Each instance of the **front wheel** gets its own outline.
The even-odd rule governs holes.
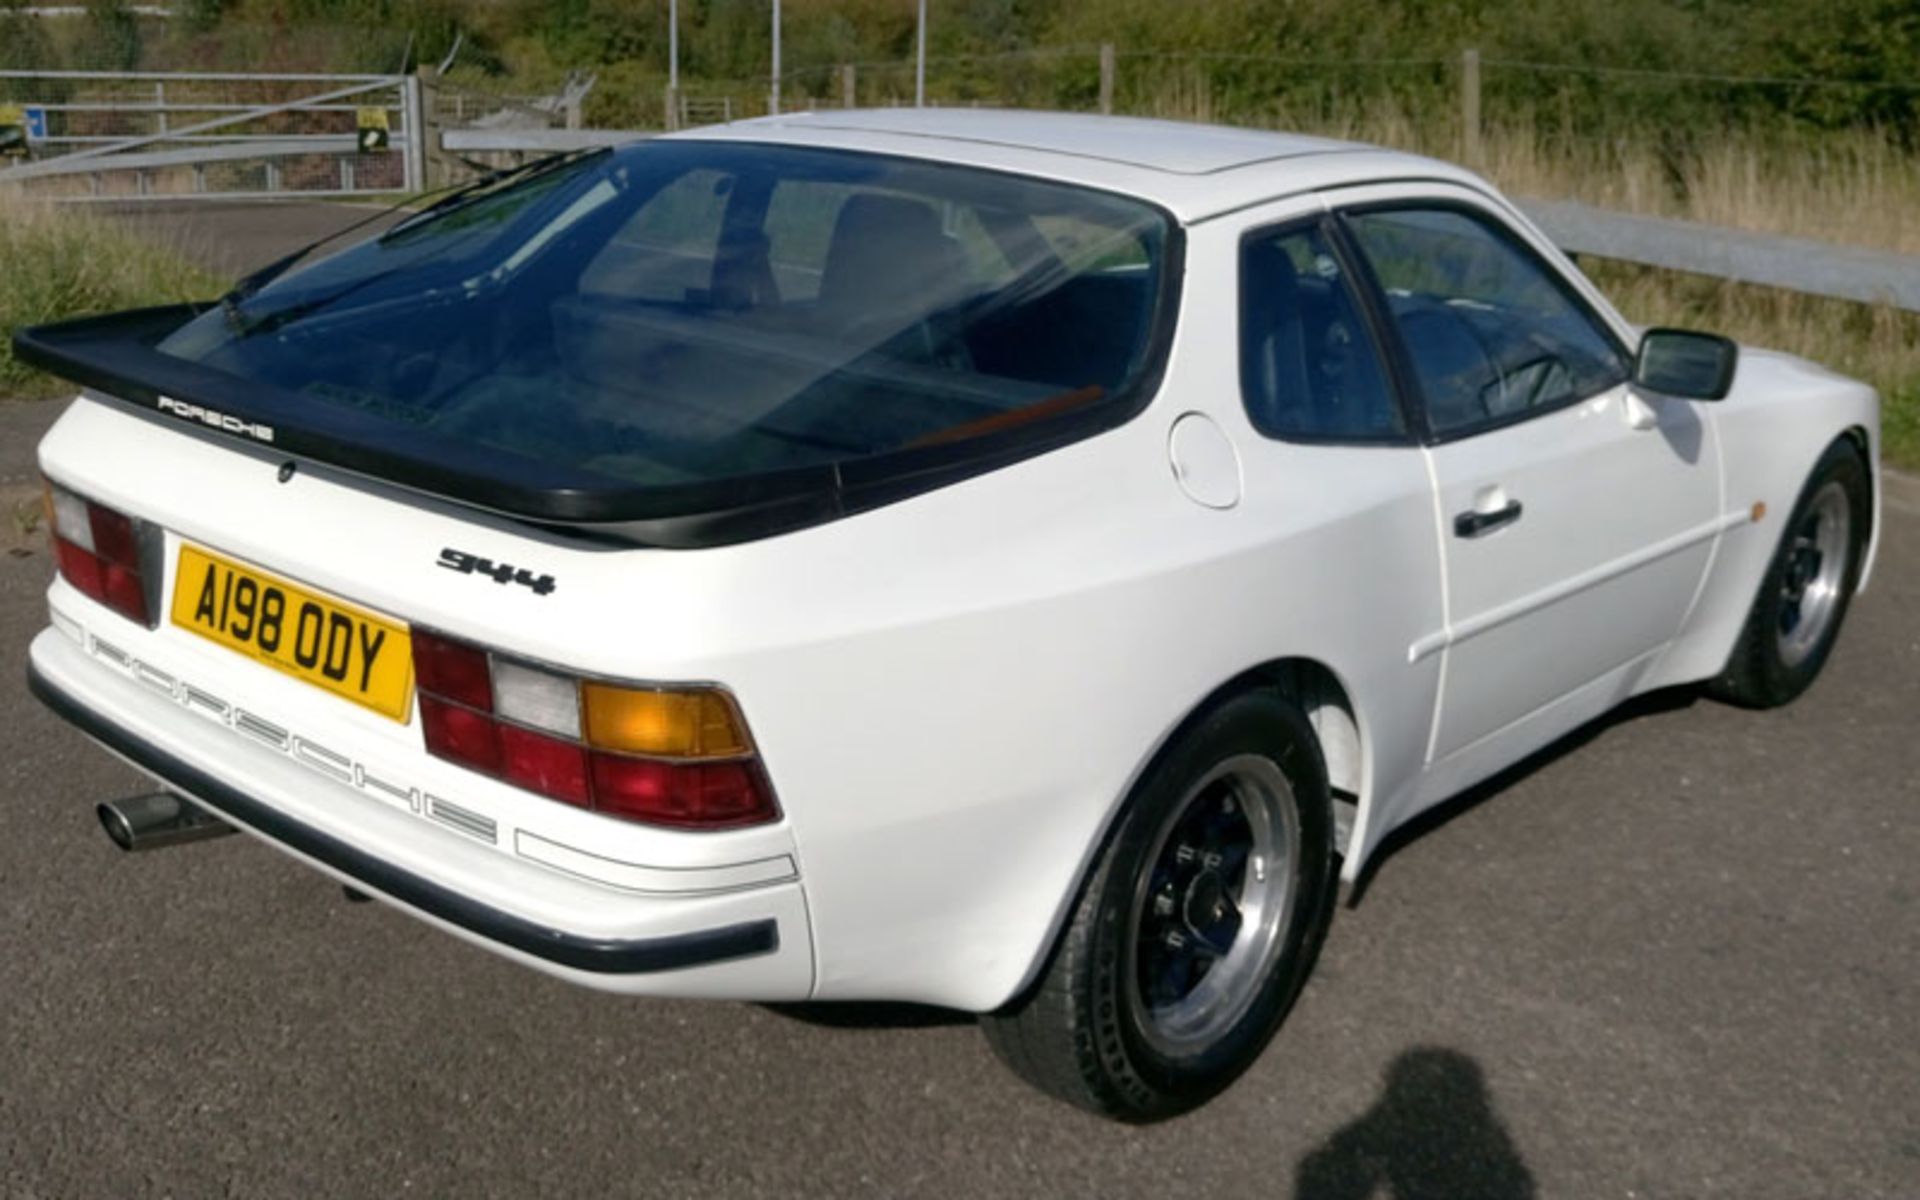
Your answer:
[[[1321,755],[1304,714],[1270,692],[1249,692],[1227,700],[1177,736],[1134,790],[1037,985],[1022,998],[982,1022],[990,1044],[1017,1073],[1040,1089],[1084,1108],[1124,1120],[1156,1120],[1190,1109],[1224,1088],[1253,1062],[1288,1012],[1318,949],[1332,883],[1330,804]]]
[[[1788,520],[1727,668],[1709,687],[1718,698],[1749,707],[1775,707],[1795,699],[1811,684],[1829,657],[1858,580],[1871,512],[1867,465],[1853,442],[1844,436],[1830,447],[1813,470]]]

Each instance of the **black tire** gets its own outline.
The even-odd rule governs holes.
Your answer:
[[[1871,515],[1869,470],[1854,440],[1843,436],[1829,447],[1811,473],[1787,521],[1724,673],[1707,684],[1710,695],[1743,707],[1768,708],[1786,704],[1804,692],[1821,671],[1834,646],[1859,578]],[[1802,618],[1808,566],[1807,530],[1818,524],[1822,497],[1844,496],[1848,523],[1842,539],[1846,561],[1836,568],[1835,590],[1823,613],[1817,634],[1795,647],[1792,632]],[[1823,564],[1825,557],[1814,549],[1811,561]]]
[[[1190,723],[1164,750],[1131,794],[1036,984],[1008,1007],[981,1019],[988,1042],[1015,1073],[1050,1095],[1102,1115],[1140,1123],[1193,1109],[1226,1087],[1257,1058],[1292,1006],[1320,948],[1334,888],[1331,807],[1322,755],[1305,715],[1270,691],[1250,691],[1229,698]],[[1219,1026],[1169,1050],[1161,1020],[1185,1003]],[[1192,981],[1190,995],[1157,1009],[1145,996],[1174,977]],[[1296,842],[1285,858],[1287,882],[1277,886],[1256,863],[1277,862],[1282,834]],[[1192,975],[1174,961],[1184,955],[1192,965],[1217,952],[1214,943],[1232,947]],[[1223,998],[1211,1006],[1200,991],[1215,970]],[[1180,934],[1174,924],[1193,932],[1196,950],[1168,950]],[[1250,847],[1244,854],[1229,845],[1244,826]],[[1169,917],[1162,897],[1178,893],[1177,915]],[[1271,922],[1254,918],[1263,910],[1277,914]],[[1221,920],[1223,892],[1231,915]]]

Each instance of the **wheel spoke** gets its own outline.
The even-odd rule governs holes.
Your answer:
[[[1250,842],[1242,841],[1224,849],[1215,870],[1230,889],[1238,888],[1241,884],[1241,875],[1250,856],[1252,848]]]
[[[1810,499],[1781,552],[1776,650],[1784,666],[1795,667],[1818,653],[1834,632],[1837,610],[1843,603],[1852,556],[1850,499],[1839,480],[1828,480]]]
[[[1156,1044],[1187,1045],[1203,1042],[1213,1027],[1234,1022],[1253,998],[1272,961],[1286,911],[1274,893],[1292,873],[1291,854],[1300,837],[1290,808],[1289,781],[1272,758],[1242,753],[1195,782],[1177,810],[1169,814],[1154,840],[1151,860],[1138,871],[1131,931],[1130,984],[1136,1001],[1146,1008],[1144,1031]]]
[[[1194,944],[1198,951],[1213,958],[1221,958],[1229,954],[1240,924],[1240,917],[1237,909],[1201,931],[1197,932]]]
[[[1194,959],[1192,955],[1184,952],[1170,952],[1162,958],[1159,969],[1154,976],[1156,982],[1154,1000],[1158,1002],[1173,1003],[1183,998],[1190,989],[1192,982]]]

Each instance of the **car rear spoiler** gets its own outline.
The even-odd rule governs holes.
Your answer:
[[[692,484],[645,485],[438,435],[433,430],[282,389],[162,352],[158,345],[212,304],[147,308],[21,329],[12,336],[13,353],[23,362],[93,390],[101,398],[148,419],[236,440],[261,452],[310,461],[524,522],[622,544],[692,549],[739,543],[812,526],[892,503],[1038,454],[1122,423],[1139,411],[1156,388],[1157,379],[1142,380],[1125,396],[1059,413],[1027,425],[958,442],[909,447],[850,461]]]

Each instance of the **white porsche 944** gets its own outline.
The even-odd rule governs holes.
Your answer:
[[[1190,1109],[1234,1079],[1272,1036],[1308,975],[1339,890],[1395,826],[1644,691],[1689,682],[1751,707],[1790,701],[1818,674],[1871,563],[1877,522],[1878,396],[1811,363],[1692,332],[1635,329],[1509,202],[1471,172],[1400,153],[1300,136],[1083,116],[929,110],[785,116],[549,160],[462,191],[339,253],[253,276],[216,304],[132,312],[23,331],[17,352],[85,388],[40,446],[58,562],[30,685],[51,708],[159,782],[157,792],[101,807],[109,833],[133,849],[241,829],[444,929],[573,982],[630,993],[771,1001],[896,1000],[974,1011],[1008,1064],[1053,1095],[1129,1120]]]

